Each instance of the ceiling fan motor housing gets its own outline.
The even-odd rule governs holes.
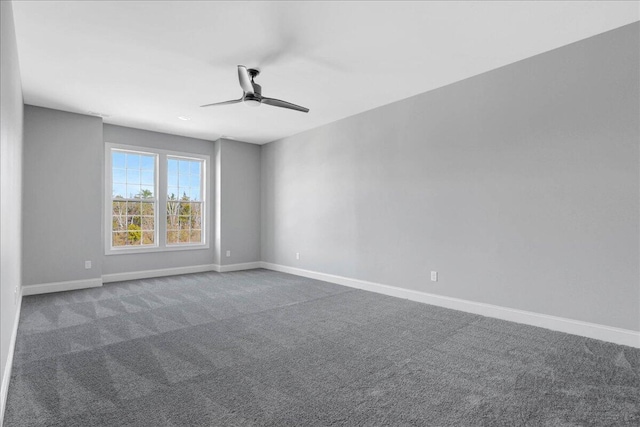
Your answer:
[[[248,71],[251,78],[251,84],[253,88],[253,94],[245,94],[243,99],[245,104],[249,106],[256,107],[260,105],[262,99],[261,94],[261,85],[255,83],[253,79],[259,74],[259,70],[255,69],[249,69]]]
[[[252,85],[254,90],[254,95],[258,96],[259,98],[261,95],[261,85],[258,84],[252,81]]]
[[[254,92],[253,94],[245,94],[243,98],[244,103],[249,106],[256,107],[260,105],[262,99],[261,94],[261,86],[256,83],[252,81]]]

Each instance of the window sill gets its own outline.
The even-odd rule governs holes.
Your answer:
[[[135,248],[109,249],[105,251],[105,256],[118,255],[125,255],[147,253],[157,253],[196,250],[206,250],[210,248],[209,244],[194,244],[190,245],[176,246]]]

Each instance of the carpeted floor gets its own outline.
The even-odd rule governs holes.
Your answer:
[[[640,426],[640,350],[407,301],[304,278],[263,270],[228,273],[206,273],[108,284],[100,288],[24,298],[5,418],[5,426],[174,426],[316,425],[541,426]]]

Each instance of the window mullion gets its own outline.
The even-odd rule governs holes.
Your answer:
[[[156,225],[158,242],[161,247],[166,247],[167,223],[167,185],[168,177],[167,154],[160,154],[158,157],[159,164],[157,169],[159,173],[156,180],[157,184],[157,198],[158,202]]]

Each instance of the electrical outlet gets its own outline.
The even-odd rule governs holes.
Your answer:
[[[438,280],[438,272],[436,271],[431,271],[431,281],[433,282],[437,282]]]
[[[299,260],[300,258],[300,253],[296,252],[296,259]]]
[[[227,250],[226,253],[226,257],[230,257],[231,255],[231,250]]]
[[[88,261],[85,261],[85,269],[91,269],[92,267],[92,262],[90,260],[86,260]]]
[[[18,300],[19,291],[19,287],[17,285],[14,290],[14,304],[17,304]]]

